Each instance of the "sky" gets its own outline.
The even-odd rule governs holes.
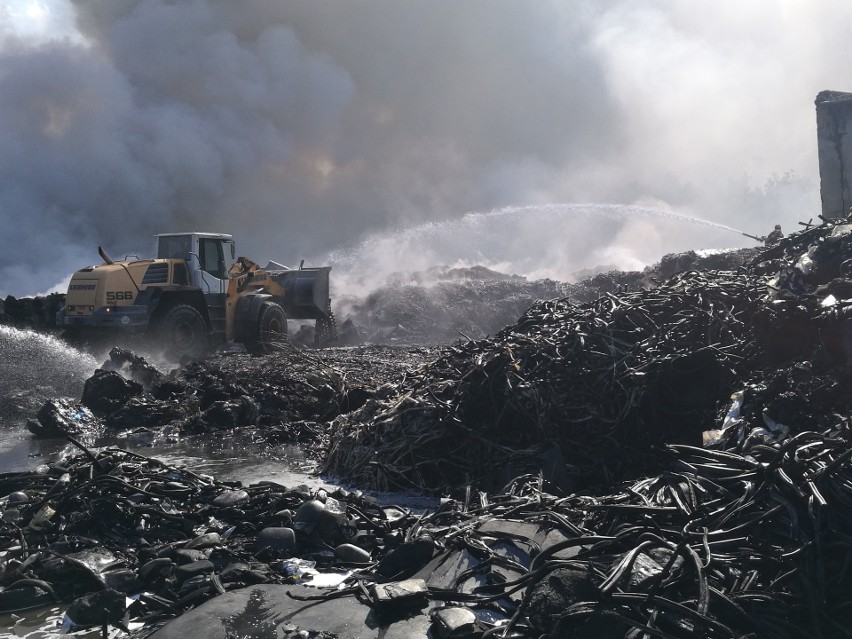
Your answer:
[[[99,244],[114,258],[152,256],[154,233],[194,230],[233,233],[241,253],[259,262],[334,264],[332,282],[338,287],[375,284],[388,271],[479,263],[533,277],[571,278],[573,272],[599,266],[638,268],[672,251],[753,245],[737,231],[763,236],[778,222],[788,232],[820,213],[814,98],[821,89],[852,90],[849,68],[852,3],[835,0],[753,0],[747,3],[671,0],[407,0],[352,0],[341,2],[254,0],[1,0],[0,10],[0,297],[60,290],[73,270],[96,262]]]

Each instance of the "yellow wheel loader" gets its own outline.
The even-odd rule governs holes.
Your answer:
[[[245,257],[237,257],[233,237],[227,234],[194,232],[157,234],[157,259],[113,260],[99,247],[103,263],[83,268],[74,273],[69,284],[64,307],[57,314],[57,322],[69,339],[86,341],[110,333],[143,334],[174,359],[198,356],[210,349],[232,342],[242,343],[252,353],[268,351],[278,340],[286,339],[288,319],[315,320],[315,344],[322,345],[337,338],[329,297],[329,266],[291,269],[274,262],[262,268]]]

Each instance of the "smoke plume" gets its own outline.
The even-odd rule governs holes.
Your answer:
[[[193,230],[233,232],[242,255],[291,263],[332,259],[349,247],[391,245],[409,229],[458,225],[465,214],[569,203],[621,204],[677,212],[762,235],[780,222],[786,232],[819,213],[814,98],[820,89],[849,89],[841,70],[851,44],[845,33],[852,6],[837,0],[821,3],[779,3],[766,0],[740,4],[569,0],[529,3],[517,1],[359,0],[343,3],[205,0],[13,0],[0,13],[0,294],[32,295],[54,287],[76,268],[96,262],[99,243],[114,257],[151,255],[154,233]],[[570,215],[570,206],[557,225],[546,215],[491,216],[497,240],[470,232],[463,242],[412,243],[387,262],[397,269],[433,260],[501,263],[530,275],[561,275],[605,262],[629,268],[677,249],[746,245],[751,241],[733,232],[645,216]]]

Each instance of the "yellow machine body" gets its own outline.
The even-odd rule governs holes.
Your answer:
[[[329,267],[290,269],[275,263],[264,269],[245,257],[236,258],[231,235],[195,232],[158,235],[158,258],[114,261],[100,250],[103,263],[83,268],[74,273],[69,284],[64,307],[57,315],[57,322],[70,335],[94,335],[110,330],[143,332],[162,342],[164,347],[178,354],[198,355],[209,347],[234,340],[256,351],[271,340],[286,337],[287,319],[315,319],[318,339],[329,340],[335,337],[329,297]]]

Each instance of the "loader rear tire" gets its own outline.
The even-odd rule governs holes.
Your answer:
[[[272,352],[282,342],[287,340],[287,319],[283,308],[275,302],[265,302],[260,310],[255,333],[245,345],[248,351],[253,354],[260,354]]]
[[[210,348],[210,342],[208,328],[202,315],[195,307],[187,305],[177,305],[170,309],[158,323],[155,329],[155,334],[160,346],[164,349],[164,355],[178,360],[184,357],[189,357],[193,358],[203,356]]]

